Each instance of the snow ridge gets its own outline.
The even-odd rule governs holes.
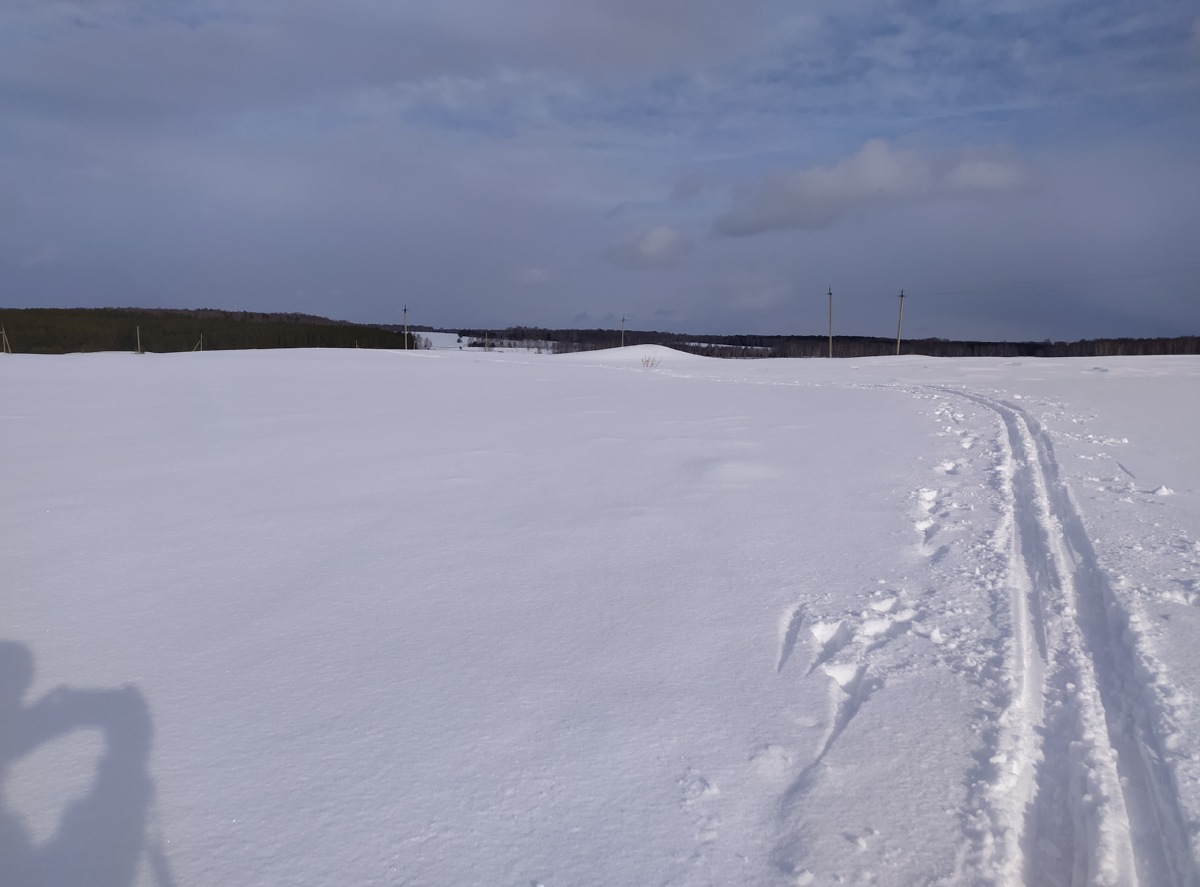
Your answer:
[[[1046,433],[1020,407],[976,394],[942,389],[993,411],[1005,425],[1005,462],[1002,472],[1007,509],[994,545],[1007,548],[1012,627],[1005,654],[1007,699],[991,759],[997,771],[976,798],[989,820],[971,853],[978,871],[995,884],[1053,883],[1099,885],[1190,885],[1195,883],[1190,851],[1172,780],[1164,767],[1136,684],[1132,654],[1120,640],[1126,621],[1111,593],[1069,491],[1059,480],[1052,447]]]

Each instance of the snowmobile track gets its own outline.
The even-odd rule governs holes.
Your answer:
[[[1193,887],[1196,873],[1171,774],[1166,770],[1141,697],[1131,654],[1122,639],[1126,620],[1110,589],[1068,488],[1060,481],[1050,437],[1024,410],[1012,404],[960,389],[934,388],[940,394],[963,398],[994,413],[1003,422],[1006,456],[1004,483],[1008,506],[998,538],[1008,549],[1011,632],[1006,653],[1007,698],[994,757],[997,772],[976,798],[990,823],[971,855],[980,869],[994,873],[998,884]]]

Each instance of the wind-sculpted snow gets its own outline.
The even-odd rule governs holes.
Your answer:
[[[1130,885],[1176,887],[1197,884],[1200,795],[1200,466],[1191,451],[1200,431],[1194,400],[1200,362],[1194,359],[718,361],[651,347],[558,356],[454,349],[429,352],[294,352],[0,357],[0,454],[9,468],[0,518],[4,648],[22,654],[0,663],[11,724],[2,724],[0,884],[87,884],[89,868],[115,887],[137,884],[325,883],[573,885],[624,884]],[[88,711],[31,733],[32,716],[57,700],[91,700]]]

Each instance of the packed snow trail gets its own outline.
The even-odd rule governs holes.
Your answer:
[[[1002,419],[1007,436],[1008,464],[1005,471],[1011,514],[1007,520],[1013,619],[1009,665],[1011,693],[994,762],[1000,772],[988,792],[996,832],[979,852],[992,857],[1002,884],[1130,885],[1183,887],[1194,883],[1186,833],[1172,787],[1136,691],[1132,662],[1119,634],[1125,629],[1068,490],[1059,480],[1050,439],[1021,408],[975,393],[943,389],[995,412]]]

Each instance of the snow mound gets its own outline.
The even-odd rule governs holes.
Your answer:
[[[556,356],[555,361],[583,364],[640,368],[677,367],[690,363],[713,363],[720,359],[696,355],[659,345],[630,345],[623,348],[618,348],[570,353]]]

